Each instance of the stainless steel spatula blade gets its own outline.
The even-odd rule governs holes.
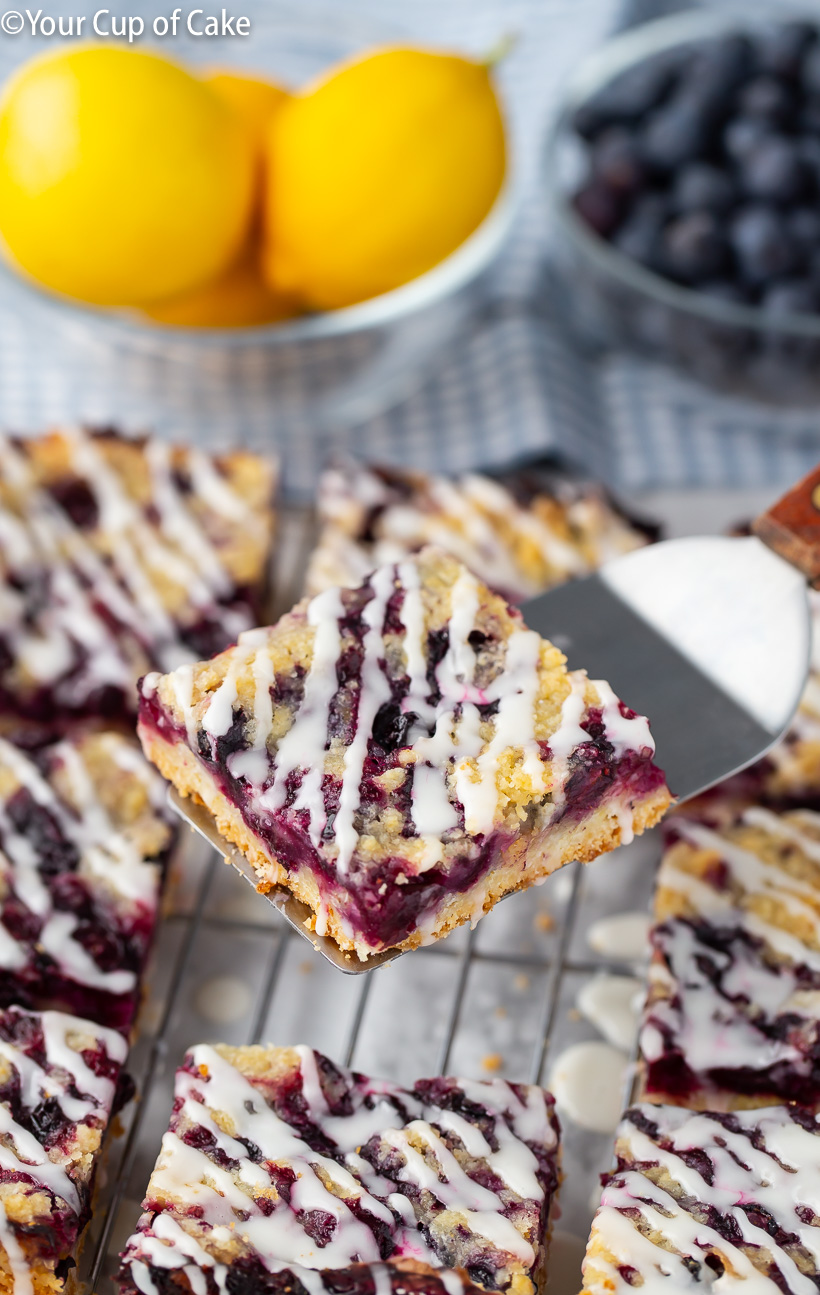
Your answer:
[[[795,712],[807,678],[810,650],[810,618],[806,584],[799,572],[755,538],[697,537],[659,543],[618,558],[588,578],[572,582],[526,603],[522,608],[525,622],[565,651],[571,668],[586,667],[591,678],[605,678],[628,706],[649,717],[657,748],[656,763],[665,771],[670,789],[683,801],[758,760],[783,734]]]

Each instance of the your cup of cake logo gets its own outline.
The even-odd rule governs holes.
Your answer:
[[[178,7],[167,15],[159,14],[151,22],[138,14],[117,14],[104,7],[89,14],[53,15],[42,9],[7,9],[0,16],[0,32],[7,36],[25,35],[49,38],[64,38],[91,37],[119,39],[132,43],[147,34],[162,38],[186,34],[193,37],[220,38],[251,35],[251,21],[247,15],[237,15],[223,8],[217,13],[207,13],[201,8],[185,9]]]

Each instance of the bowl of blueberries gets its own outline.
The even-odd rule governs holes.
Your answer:
[[[602,346],[629,345],[683,369],[711,386],[783,405],[810,405],[820,397],[820,14],[773,18],[755,7],[750,14],[702,8],[647,24],[612,39],[579,69],[548,144],[547,173],[557,230],[559,281],[567,319],[581,338]]]

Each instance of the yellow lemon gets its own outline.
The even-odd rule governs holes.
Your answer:
[[[37,280],[60,292],[99,304],[138,304],[185,291],[217,275],[236,258],[250,226],[255,184],[255,153],[247,129],[218,93],[174,63],[136,50],[96,45],[40,57],[23,66],[10,80],[0,101],[0,234],[13,260]]]
[[[159,322],[180,327],[205,328],[239,328],[278,322],[298,314],[299,309],[295,302],[275,293],[264,281],[259,264],[258,250],[251,245],[234,265],[217,278],[185,294],[144,307],[146,314]]]
[[[270,127],[266,195],[265,273],[275,290],[298,295],[311,307],[325,309],[345,306],[393,289],[427,271],[461,244],[488,213],[501,187],[506,165],[503,121],[487,67],[462,58],[407,48],[378,50],[343,66],[303,93],[292,96],[273,117]]]
[[[203,80],[221,95],[243,121],[259,150],[263,150],[270,118],[289,97],[289,92],[275,83],[259,78],[242,75],[224,70],[214,70],[204,76]]]

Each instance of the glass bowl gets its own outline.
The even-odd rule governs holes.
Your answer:
[[[126,388],[140,359],[176,369],[178,384],[195,382],[198,374],[207,374],[209,385],[224,385],[223,398],[229,402],[231,385],[241,381],[245,397],[249,383],[267,404],[271,440],[284,445],[292,435],[332,436],[334,430],[352,427],[392,406],[417,386],[436,357],[456,337],[483,294],[488,277],[509,234],[518,205],[518,188],[512,161],[513,150],[509,127],[507,174],[501,191],[484,221],[460,247],[427,273],[395,290],[347,308],[302,316],[279,323],[235,329],[187,328],[160,324],[127,311],[99,308],[49,293],[0,261],[0,291],[5,301],[36,325],[57,330],[67,342],[120,372]],[[255,7],[250,41],[156,40],[149,48],[186,63],[254,70],[292,87],[301,86],[329,66],[373,46],[419,41],[407,32],[341,11],[266,2]],[[30,47],[17,49],[25,57],[35,51]]]
[[[571,200],[586,171],[585,145],[571,125],[577,109],[624,70],[647,59],[730,32],[751,32],[794,17],[817,19],[817,11],[755,9],[751,11],[698,9],[642,25],[609,41],[583,63],[568,87],[563,107],[546,144],[546,179],[555,231],[556,274],[553,279],[563,316],[579,340],[594,347],[611,348],[627,346],[650,358],[661,360],[719,390],[783,406],[811,406],[820,396],[820,315],[771,314],[756,306],[718,300],[664,278],[631,259],[591,229],[575,211]]]

